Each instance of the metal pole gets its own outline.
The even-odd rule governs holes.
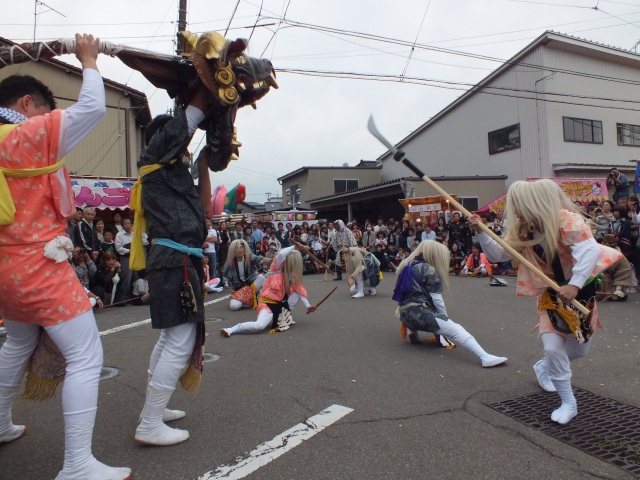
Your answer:
[[[180,0],[178,10],[178,32],[186,31],[187,27],[187,0]],[[183,53],[181,48],[179,40],[176,45],[176,53],[179,55]]]

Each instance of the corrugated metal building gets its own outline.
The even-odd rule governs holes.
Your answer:
[[[108,79],[104,79],[106,95],[107,114],[99,124],[67,157],[66,167],[72,175],[81,176],[114,177],[137,177],[137,164],[143,144],[143,132],[151,117],[146,94]],[[82,73],[81,69],[55,59],[9,66],[0,70],[0,80],[14,74],[32,75],[42,81],[53,91],[58,108],[64,109],[77,101],[82,82]],[[15,44],[0,37],[0,46]]]
[[[545,32],[520,52],[396,145],[418,166],[433,176],[507,175],[507,186],[517,180],[542,177],[605,177],[611,167],[616,166],[632,176],[636,166],[628,162],[640,155],[640,55],[627,51],[552,32]],[[394,161],[388,151],[378,159],[383,165],[382,180],[387,181],[407,174],[406,167]]]

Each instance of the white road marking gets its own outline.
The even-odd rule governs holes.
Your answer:
[[[104,336],[121,331],[129,329],[148,324],[152,321],[150,319],[140,321],[129,324],[123,325],[106,330],[100,332],[100,336]],[[231,295],[229,294],[213,300],[204,303],[205,307],[209,305],[214,304],[229,298]]]
[[[243,478],[307,440],[348,414],[354,410],[350,408],[335,404],[308,419],[305,423],[301,423],[265,442],[249,453],[247,457],[233,465],[221,465],[215,471],[211,471],[198,478],[198,480],[212,480],[223,479],[238,480]]]

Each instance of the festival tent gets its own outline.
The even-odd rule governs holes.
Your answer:
[[[579,201],[585,206],[592,201],[600,203],[604,200],[608,199],[608,192],[605,180],[601,178],[560,178],[556,177],[550,179],[558,184],[565,193],[570,197],[572,201]],[[476,211],[480,213],[491,211],[505,211],[507,193],[505,193],[493,201]],[[535,178],[530,178],[526,181],[539,180]]]

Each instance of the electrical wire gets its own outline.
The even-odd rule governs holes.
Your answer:
[[[227,37],[226,36],[228,32],[232,22],[241,0],[237,0],[237,1],[236,5],[229,20],[227,27],[223,36]]]
[[[431,0],[429,0],[427,5],[423,16],[415,39],[408,56],[407,61],[404,68],[401,76],[404,77],[407,71],[410,62],[412,57],[415,50],[415,45],[418,39],[426,17],[429,7],[431,3]]]

